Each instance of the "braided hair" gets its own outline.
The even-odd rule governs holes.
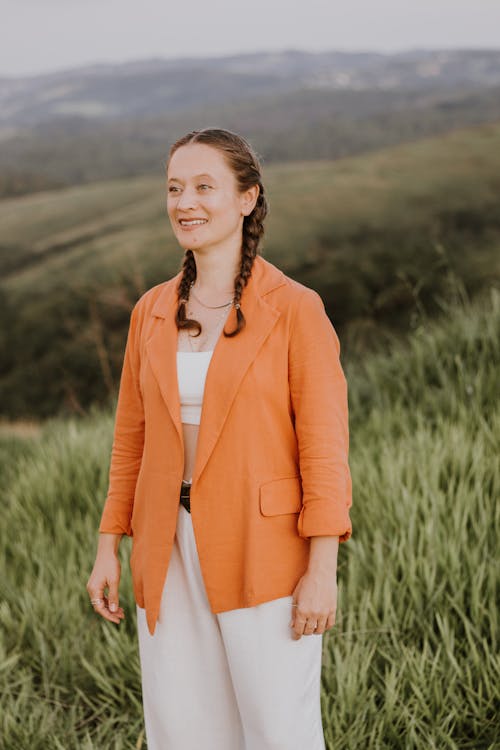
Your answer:
[[[242,232],[242,239],[240,267],[234,283],[234,302],[237,318],[237,327],[231,332],[222,331],[224,336],[231,337],[239,333],[245,325],[245,318],[240,303],[243,290],[250,277],[254,260],[258,252],[260,241],[264,233],[263,223],[269,208],[262,181],[261,168],[257,154],[244,138],[230,131],[217,128],[207,128],[202,130],[193,130],[176,141],[169,150],[167,165],[175,151],[182,146],[192,143],[203,143],[218,149],[225,157],[236,178],[238,188],[241,193],[255,185],[259,185],[259,194],[254,208],[250,214],[244,217]],[[200,335],[202,328],[198,320],[186,318],[186,307],[192,282],[196,279],[196,265],[193,250],[187,249],[182,264],[182,276],[177,290],[178,306],[175,319],[178,329],[196,329]]]

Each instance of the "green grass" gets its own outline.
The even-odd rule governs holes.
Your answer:
[[[498,445],[500,441],[498,390],[500,295],[495,289],[471,302],[465,297],[444,306],[440,321],[423,320],[406,342],[394,341],[385,351],[348,364],[353,492],[353,536],[339,551],[337,625],[324,636],[322,706],[328,750],[495,749],[499,747],[500,673],[497,545],[500,526]],[[1,566],[9,573],[0,579],[0,733],[8,750],[74,750],[145,748],[133,598],[128,561],[131,540],[124,537],[120,550],[122,563],[121,600],[127,616],[119,627],[104,621],[92,612],[85,587],[95,557],[98,521],[106,491],[114,412],[94,409],[85,419],[50,420],[33,439],[1,437],[0,465],[2,484]]]

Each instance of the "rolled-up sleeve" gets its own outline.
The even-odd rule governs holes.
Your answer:
[[[132,537],[131,520],[136,485],[142,459],[144,443],[144,411],[139,379],[140,362],[138,319],[137,303],[131,313],[119,388],[110,465],[108,491],[99,526],[99,532],[108,533],[121,533]]]
[[[308,287],[300,296],[291,323],[289,350],[289,383],[298,447],[303,495],[303,504],[298,518],[297,527],[299,535],[304,538],[323,535],[338,535],[341,542],[348,540],[353,532],[349,511],[352,504],[352,484],[348,461],[349,439],[347,382],[340,361],[340,342],[319,294]]]

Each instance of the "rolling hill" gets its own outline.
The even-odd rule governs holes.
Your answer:
[[[440,299],[455,290],[457,278],[470,295],[499,282],[500,214],[500,124],[490,124],[387,149],[369,155],[334,161],[308,161],[267,165],[263,174],[271,205],[262,253],[287,273],[319,291],[341,337],[346,357],[383,344],[385,330],[404,331],[439,309]],[[63,410],[84,412],[93,401],[102,402],[114,393],[121,364],[129,312],[134,301],[148,288],[178,272],[182,255],[166,217],[164,177],[160,168],[157,175],[103,182],[1,201],[0,216],[3,232],[0,253],[0,308],[4,325],[0,341],[0,410],[9,417],[46,416]]]
[[[134,63],[86,67],[26,78],[0,79],[0,197],[20,195],[45,189],[155,173],[168,144],[190,129],[212,126],[225,127],[248,136],[267,163],[338,158],[367,152],[462,127],[500,120],[500,50],[417,50],[395,54],[334,52],[310,53],[291,50],[278,53],[239,55],[219,58],[139,61]]]

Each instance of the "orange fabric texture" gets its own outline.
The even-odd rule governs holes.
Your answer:
[[[247,326],[233,338],[218,336],[207,374],[191,491],[192,520],[207,596],[213,613],[254,605],[291,594],[308,565],[311,536],[338,535],[341,542],[348,540],[352,532],[349,510],[353,501],[348,456],[349,442],[347,384],[340,362],[339,340],[318,293],[289,277],[259,254],[240,300]],[[132,309],[119,390],[109,476],[109,486],[98,531],[132,536],[131,568],[135,601],[146,610],[149,632],[154,633],[175,533],[184,463],[184,452],[176,362],[178,332],[175,321],[180,273],[144,293]],[[232,331],[237,319],[232,308],[225,328]]]

